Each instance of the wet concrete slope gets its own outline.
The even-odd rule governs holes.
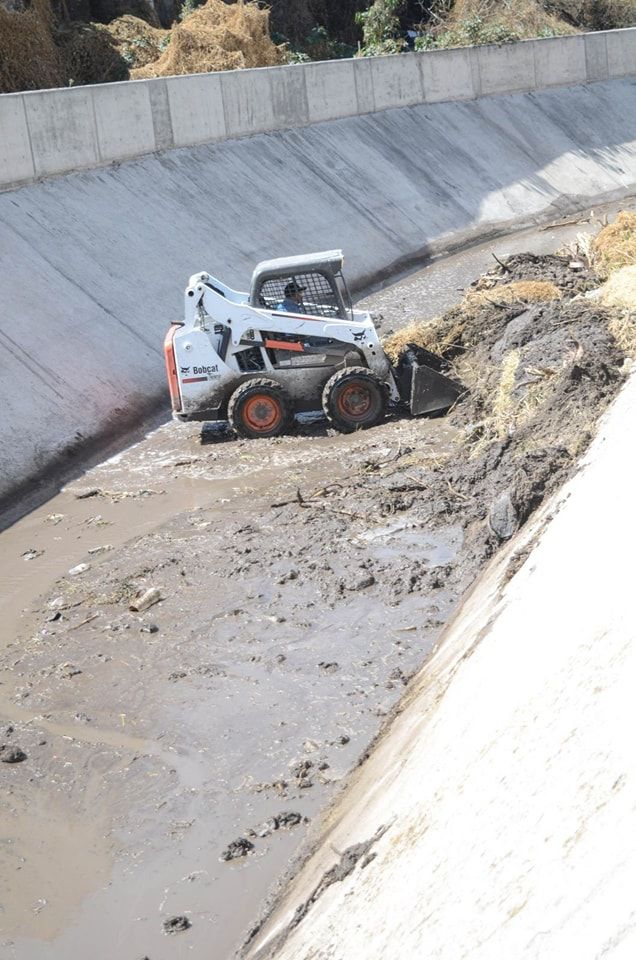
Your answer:
[[[108,432],[116,433],[165,401],[161,345],[167,323],[182,312],[182,290],[191,272],[205,268],[238,288],[247,286],[252,267],[260,259],[331,247],[344,248],[348,275],[358,287],[382,273],[490,231],[510,229],[633,191],[636,162],[636,85],[627,79],[533,92],[391,109],[242,139],[178,149],[29,185],[0,195],[0,337],[1,429],[0,498],[7,499],[29,479],[68,459],[85,443]]]

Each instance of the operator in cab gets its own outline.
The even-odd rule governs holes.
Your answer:
[[[291,280],[286,286],[284,290],[284,300],[276,307],[277,311],[287,312],[299,314],[304,313],[303,294],[306,288],[300,286],[295,280]]]

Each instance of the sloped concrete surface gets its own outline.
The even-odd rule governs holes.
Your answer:
[[[633,507],[634,425],[636,414],[636,380],[633,376],[609,411],[579,473],[481,578],[449,627],[439,649],[425,667],[402,712],[333,813],[327,835],[253,945],[250,957],[276,956],[277,960],[402,960],[416,957],[481,960],[568,958],[626,960],[636,954],[636,909],[632,895],[636,860],[636,762],[632,732],[636,721],[634,624],[636,617],[630,549],[636,530]],[[324,875],[350,845],[379,836],[369,851],[376,856],[327,889],[296,927],[294,911],[306,903]],[[511,580],[511,557],[516,568],[529,554]]]
[[[636,167],[636,86],[628,79],[583,86],[393,109],[240,140],[181,149],[47,181],[0,194],[0,303],[0,386],[3,415],[0,436],[0,499],[13,496],[26,480],[65,460],[92,438],[120,430],[166,399],[161,345],[167,323],[182,313],[182,292],[190,273],[204,268],[237,288],[247,288],[252,267],[260,259],[334,247],[345,249],[347,275],[357,287],[408,262],[494,230],[504,231],[633,192]]]

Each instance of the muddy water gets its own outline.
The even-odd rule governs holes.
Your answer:
[[[73,481],[64,491],[2,534],[0,611],[5,649],[0,705],[5,742],[24,748],[28,760],[0,768],[9,803],[0,818],[0,955],[20,960],[184,956],[226,959],[259,911],[259,905],[396,702],[409,675],[423,662],[465,583],[459,575],[451,588],[409,591],[409,574],[451,567],[464,535],[456,524],[430,530],[423,516],[385,515],[381,497],[371,512],[348,500],[318,496],[293,522],[278,504],[369,472],[389,484],[396,456],[414,479],[425,460],[445,457],[449,437],[444,421],[402,420],[353,437],[330,436],[321,422],[305,425],[296,436],[257,444],[233,441],[225,433],[167,424],[140,443]],[[441,310],[492,258],[519,249],[553,249],[565,234],[585,230],[578,224],[474,249],[374,294],[368,305],[384,314],[383,329]],[[283,811],[299,812],[309,823],[250,838],[255,847],[248,857],[227,863],[219,859],[228,843]],[[158,585],[165,599],[142,615],[129,612],[130,591]],[[162,922],[177,914],[186,914],[193,926],[181,934],[164,934]],[[80,562],[89,565],[83,573],[67,575]]]

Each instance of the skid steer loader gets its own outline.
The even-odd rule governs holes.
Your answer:
[[[236,291],[204,272],[193,275],[185,292],[185,317],[170,326],[163,345],[174,418],[184,421],[228,421],[238,436],[250,438],[279,436],[288,429],[296,413],[323,410],[330,423],[342,433],[377,425],[385,416],[389,407],[402,406],[415,415],[447,410],[461,394],[462,387],[444,374],[441,359],[414,346],[407,350],[396,368],[392,365],[383,350],[369,312],[353,310],[342,273],[343,255],[339,250],[262,262],[255,268],[249,294]]]

